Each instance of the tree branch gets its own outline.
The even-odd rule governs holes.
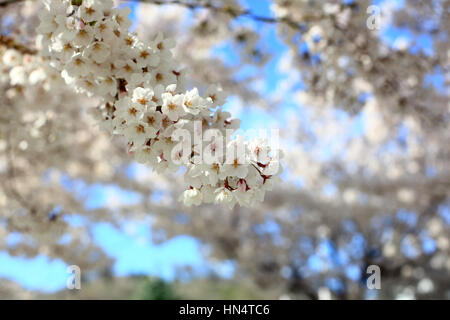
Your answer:
[[[298,29],[302,31],[304,29],[301,24],[292,20],[288,18],[278,18],[256,15],[252,11],[248,9],[240,10],[227,6],[221,7],[215,6],[210,3],[201,3],[191,2],[179,0],[166,0],[168,1],[160,0],[124,0],[124,2],[137,2],[158,5],[176,5],[184,7],[192,10],[201,9],[208,9],[215,12],[229,14],[232,18],[246,17],[251,19],[257,21],[270,24],[278,24],[283,23],[288,25],[293,28]],[[9,4],[22,2],[27,0],[0,0],[0,8]]]
[[[124,0],[131,2],[139,2],[152,4],[159,5],[177,5],[185,7],[193,10],[200,9],[208,9],[212,11],[217,12],[228,14],[234,18],[247,17],[256,21],[273,24],[284,23],[289,25],[294,28],[302,30],[302,26],[298,23],[287,18],[277,18],[257,15],[253,13],[250,9],[238,10],[234,8],[227,6],[221,7],[215,6],[210,3],[202,3],[190,2],[179,0],[166,0],[168,1],[160,0]]]
[[[2,35],[0,35],[0,46],[4,46],[8,48],[14,49],[18,51],[23,54],[28,54],[32,55],[37,53],[37,51],[33,49],[27,47],[22,44],[19,43],[12,38]]]
[[[21,2],[25,0],[0,0],[0,7],[3,7],[9,4],[15,3],[17,2]]]

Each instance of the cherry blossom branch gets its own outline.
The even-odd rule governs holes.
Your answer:
[[[86,0],[58,1],[48,1],[39,15],[41,23],[37,31],[42,34],[43,54],[49,57],[53,66],[60,71],[66,82],[74,87],[77,92],[100,98],[101,102],[95,114],[100,126],[110,133],[124,136],[128,141],[129,153],[133,154],[138,162],[149,164],[159,172],[175,172],[181,166],[186,167],[185,181],[190,185],[180,198],[187,205],[215,202],[226,204],[231,207],[236,203],[247,206],[264,199],[265,190],[270,190],[280,170],[278,159],[267,156],[271,150],[265,139],[246,141],[241,138],[231,139],[231,135],[239,127],[240,121],[235,119],[229,121],[230,113],[221,111],[226,97],[220,86],[211,85],[202,96],[196,88],[185,91],[186,71],[179,69],[171,51],[176,42],[159,34],[149,43],[140,41],[135,34],[128,33],[132,22],[128,17],[131,8],[118,9],[113,7],[112,1]],[[203,131],[214,130],[214,142],[203,149]],[[226,153],[216,151],[218,143],[225,143]],[[206,159],[201,156],[209,150],[216,155]]]

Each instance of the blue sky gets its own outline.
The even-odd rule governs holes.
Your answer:
[[[212,265],[206,262],[201,253],[201,243],[189,236],[179,236],[160,245],[152,244],[150,230],[144,226],[125,222],[121,229],[117,230],[107,223],[99,223],[92,231],[96,242],[105,252],[116,260],[113,270],[116,275],[123,276],[133,274],[142,274],[157,275],[168,280],[174,279],[177,266],[188,265],[201,273],[212,267],[225,277],[232,275],[233,269],[233,262],[226,261],[218,265]],[[44,256],[28,259],[21,257],[12,257],[4,252],[0,252],[0,276],[16,281],[27,289],[51,292],[64,288],[68,276],[65,263],[60,260],[51,261]],[[273,53],[273,58],[263,71],[265,76],[264,89],[269,95],[284,77],[278,70],[277,66],[286,48],[275,36],[275,27],[256,22],[264,35],[263,44]],[[283,106],[281,114],[276,116],[266,111],[251,107],[244,110],[240,116],[243,129],[265,129],[276,126],[276,122],[288,117],[295,107],[297,114],[302,110],[286,101]],[[95,185],[87,187],[81,182],[66,181],[65,186],[74,190],[88,190],[87,207],[104,206],[109,192],[115,192],[128,201],[135,201],[135,195],[117,189],[113,186]],[[345,252],[336,252],[328,241],[324,240],[316,253],[312,252],[307,264],[312,269],[318,271],[345,263],[349,258]],[[412,35],[407,29],[387,28],[382,35],[386,42],[392,45],[400,38],[410,39]],[[256,15],[271,16],[268,0],[246,0],[247,4]],[[215,54],[225,58],[231,65],[236,59],[232,46],[226,44],[215,49]],[[432,49],[430,39],[425,36],[420,36],[413,50],[422,49],[426,52]],[[359,278],[360,268],[356,265],[350,265],[347,271],[348,278],[355,279]],[[443,82],[439,70],[435,70],[436,75],[430,76],[430,83],[439,87]],[[354,254],[365,244],[360,235],[356,234],[353,242]],[[361,120],[356,118],[353,133],[361,133]],[[329,286],[338,290],[340,285],[336,279],[330,278],[328,282]],[[276,235],[277,227],[269,222],[265,230]],[[75,216],[70,223],[82,225],[83,221]],[[241,77],[255,71],[250,68],[242,71]],[[411,219],[410,215],[401,212],[400,219]],[[235,99],[231,98],[228,106],[232,110]],[[433,243],[427,240],[427,248],[433,250]],[[8,240],[12,242],[17,240],[13,234]],[[304,239],[303,245],[308,246],[308,240]],[[249,22],[244,18],[240,18],[241,22]],[[330,185],[330,193],[334,189]]]

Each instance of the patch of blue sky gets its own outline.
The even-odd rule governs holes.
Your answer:
[[[331,197],[337,194],[338,190],[338,189],[335,184],[329,183],[322,188],[322,193],[323,191],[324,196]]]
[[[380,238],[381,242],[388,242],[393,241],[394,237],[394,233],[392,225],[392,222],[391,223],[387,224],[385,224],[384,228],[381,232],[381,236]],[[393,219],[389,219],[389,220],[393,221],[391,220]]]
[[[117,186],[111,185],[106,185],[96,184],[89,187],[90,191],[89,195],[86,200],[85,204],[88,209],[94,209],[106,206],[111,202],[118,203],[122,205],[130,205],[138,203],[142,197],[140,195],[134,192],[122,189]]]
[[[437,171],[435,167],[431,165],[427,165],[426,169],[425,170],[425,174],[429,177],[436,177],[437,173]]]
[[[73,227],[81,227],[86,226],[89,222],[87,218],[87,217],[77,214],[73,214],[69,215],[65,215],[63,219],[64,221],[68,223]]]
[[[431,254],[436,251],[437,247],[437,244],[435,240],[430,236],[428,231],[423,229],[419,235],[419,238],[421,242],[423,252],[426,254]]]
[[[261,45],[270,52],[271,58],[268,63],[263,69],[253,66],[248,66],[244,67],[235,75],[237,80],[247,78],[261,72],[264,78],[264,82],[256,82],[255,91],[263,92],[268,96],[272,94],[277,90],[279,82],[285,77],[279,70],[278,65],[287,47],[280,41],[276,35],[276,28],[272,25],[268,25],[262,22],[254,21],[250,18],[242,17],[238,19],[240,24],[249,24],[256,25],[261,32],[263,36],[260,42]],[[246,106],[245,110],[241,116],[243,129],[256,128],[261,127],[266,128],[267,124],[278,120],[279,116],[272,115],[270,110],[265,111],[258,108],[252,108],[252,106]],[[212,54],[220,58],[225,64],[235,66],[240,64],[239,54],[236,52],[237,48],[230,43],[223,43],[214,48]],[[270,2],[266,0],[250,0],[244,2],[246,8],[249,8],[254,15],[269,17],[273,15],[270,9]],[[229,108],[231,103],[226,106]],[[233,99],[229,100],[234,103]]]
[[[341,279],[340,279],[336,277],[327,277],[325,280],[325,285],[331,290],[335,292],[340,292],[344,290],[344,285]]]
[[[433,40],[429,33],[414,34],[409,28],[389,25],[384,27],[380,35],[382,40],[388,45],[395,48],[398,44],[403,42],[408,43],[408,48],[411,53],[416,54],[423,53],[430,56],[434,53]],[[434,87],[439,93],[449,94],[449,88],[445,84],[445,76],[443,66],[436,66],[433,70],[429,70],[429,72],[426,76],[424,83],[424,87]],[[422,21],[422,24],[425,30],[432,30],[435,26],[435,22],[431,21]],[[404,5],[404,1],[397,1],[397,5],[395,7],[400,8]],[[385,0],[377,2],[384,2]],[[447,36],[444,33],[443,36]]]
[[[397,214],[396,218],[401,222],[402,222],[407,225],[411,228],[415,226],[416,225],[418,221],[418,217],[417,213],[402,209],[397,212]]]
[[[395,26],[391,24],[387,25],[383,24],[383,18],[390,13],[382,11],[389,8],[384,5],[387,4],[394,10],[398,10],[405,6],[405,0],[375,0],[373,4],[381,6],[381,18],[382,28],[380,36],[383,41],[388,45],[395,48],[400,42],[405,41],[410,44],[409,48],[410,52],[415,53],[422,52],[430,56],[433,52],[433,44],[431,36],[425,33],[416,35],[408,28],[399,26]],[[432,28],[433,21],[422,21],[423,25]]]
[[[355,222],[349,219],[346,219],[342,221],[341,222],[342,227],[345,232],[356,232],[357,230],[357,226]]]
[[[200,275],[205,274],[209,270],[215,270],[219,275],[230,278],[234,271],[233,265],[230,261],[218,262],[213,265],[207,265],[202,254],[200,242],[191,237],[181,235],[159,245],[152,243],[150,230],[148,225],[144,225],[125,223],[120,230],[107,223],[99,223],[93,227],[92,232],[96,243],[110,256],[116,260],[113,266],[114,273],[118,276],[124,276],[136,274],[142,274],[159,276],[167,280],[173,280],[177,275],[177,269],[185,266],[189,266]],[[40,255],[34,258],[12,257],[7,252],[0,252],[0,277],[4,277],[17,282],[28,290],[40,290],[46,292],[53,292],[64,288],[69,274],[66,273],[67,264],[58,259],[52,260]],[[9,236],[9,243],[13,245],[20,240],[21,236],[13,234]]]
[[[424,87],[426,88],[433,87],[439,92],[448,95],[450,95],[450,89],[448,85],[446,85],[445,75],[445,71],[443,67],[441,66],[437,66],[432,70],[431,70],[429,74],[426,75],[424,83]]]
[[[232,260],[226,260],[222,261],[217,261],[209,262],[209,265],[214,271],[217,275],[225,279],[231,279],[235,273],[236,267],[236,262]]]
[[[40,290],[44,292],[53,292],[61,289],[65,287],[66,281],[69,275],[66,271],[67,265],[59,259],[51,260],[44,256],[40,255],[34,258],[12,257],[7,252],[0,252],[0,277],[9,279],[18,283],[28,290]]]
[[[307,236],[302,236],[300,239],[298,244],[301,250],[306,252],[309,254],[313,254],[314,250],[314,244],[311,238]]]
[[[74,193],[77,199],[84,200],[85,209],[90,210],[106,206],[112,201],[127,205],[125,204],[131,205],[139,201],[140,197],[137,193],[123,189],[116,185],[112,184],[106,184],[96,183],[89,185],[85,181],[78,179],[72,179],[64,174],[60,180],[62,187],[69,191]]]
[[[6,244],[9,246],[14,246],[18,244],[23,240],[23,236],[19,233],[17,232],[13,232],[9,234],[8,234],[6,238]]]
[[[345,251],[348,249],[339,248],[336,253],[337,257],[342,265],[345,265],[349,263],[351,257],[349,256],[349,252]]]
[[[283,167],[283,170],[281,174],[280,173],[280,178],[283,182],[287,182],[291,183],[296,187],[300,188],[304,188],[306,184],[305,179],[301,177],[299,177],[293,174],[291,170],[287,167]]]
[[[437,247],[437,243],[436,242],[433,238],[429,237],[425,237],[427,238],[422,239],[422,250],[423,250],[425,254],[431,254],[436,251]]]
[[[187,236],[179,236],[160,245],[152,244],[148,235],[144,232],[144,228],[149,228],[148,224],[136,227],[134,233],[130,231],[130,224],[125,221],[123,229],[119,230],[106,223],[101,223],[94,226],[92,230],[95,241],[107,254],[116,259],[113,269],[120,276],[139,273],[159,276],[169,280],[174,279],[177,268],[183,265],[187,265],[199,270],[206,270],[205,260],[200,253],[200,244],[194,238]],[[4,252],[0,257],[0,277],[5,277],[17,282],[29,290],[38,290],[50,292],[64,288],[67,276],[65,272],[66,264],[58,260],[48,260],[43,256],[39,256],[33,259],[28,259],[21,257],[13,257]],[[118,202],[123,205],[136,203],[140,198],[137,194],[112,185],[97,184],[89,185],[80,180],[74,180],[65,175],[61,180],[62,186],[85,200],[86,209],[94,209],[107,206],[110,201]],[[65,221],[75,227],[88,227],[87,217],[76,214],[64,216]],[[12,233],[7,240],[9,245],[13,246],[19,242],[24,240],[21,235]],[[218,268],[222,268],[216,272],[224,272],[225,277],[230,275],[230,265],[224,269],[217,263]],[[70,241],[69,237],[59,239],[61,243]]]
[[[450,225],[450,203],[446,203],[448,204],[443,204],[439,206],[438,210],[438,214],[444,221],[447,225]]]
[[[312,254],[314,255],[309,256],[307,260],[307,264],[306,265],[309,270],[313,273],[317,272],[321,272],[327,270],[327,265],[323,258],[322,258],[316,254]]]
[[[407,237],[403,238],[400,244],[400,250],[403,255],[409,258],[414,259],[418,257],[421,253],[421,250],[414,244],[416,243],[412,243],[412,239],[411,239]]]
[[[167,280],[175,280],[177,267],[190,266],[196,269],[200,269],[204,268],[204,259],[201,253],[200,247],[200,243],[192,237],[184,236],[178,236],[159,245],[152,244],[149,226],[135,225],[132,230],[119,230],[108,224],[103,223],[97,225],[93,231],[94,237],[96,241],[108,255],[116,259],[116,262],[113,267],[114,273],[119,276],[124,276],[132,274],[137,274],[156,275]]]
[[[348,251],[349,251],[352,258],[357,259],[361,259],[363,256],[365,252],[364,252],[366,248],[366,241],[362,234],[360,233],[356,233],[352,238],[349,244],[348,245]]]
[[[335,252],[334,247],[330,239],[324,239],[320,241],[316,249],[317,254],[322,257],[324,258],[328,258]]]
[[[403,42],[409,44],[409,49],[411,53],[416,54],[422,52],[428,55],[433,55],[433,42],[431,36],[424,34],[415,35],[411,30],[407,28],[397,27],[392,25],[385,28],[381,34],[381,38],[383,39],[386,44],[393,48],[395,48]]]
[[[361,269],[358,265],[354,264],[348,265],[345,269],[346,276],[353,281],[356,281],[361,278]]]
[[[254,229],[257,234],[276,234],[280,232],[281,230],[280,226],[279,225],[275,220],[271,219],[266,219],[264,222],[254,226]]]
[[[69,234],[65,234],[63,235],[62,235],[60,239],[59,239],[57,243],[60,245],[67,245],[71,242],[72,238],[73,237]]]
[[[250,8],[252,13],[257,16],[273,17],[273,13],[271,9],[270,8],[271,2],[268,0],[245,0],[243,1],[242,2],[243,6],[247,8]]]

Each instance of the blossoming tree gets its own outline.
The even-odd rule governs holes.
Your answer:
[[[250,279],[262,288],[270,288],[293,296],[359,298],[369,292],[364,284],[367,266],[377,264],[382,269],[382,297],[444,297],[449,294],[450,244],[448,235],[450,175],[449,161],[448,44],[448,1],[410,2],[396,7],[386,1],[380,9],[383,14],[375,29],[368,27],[370,1],[271,1],[270,16],[259,16],[238,0],[140,1],[136,32],[131,32],[130,9],[105,0],[0,1],[0,111],[0,248],[14,255],[46,255],[86,269],[108,267],[112,262],[91,238],[89,227],[102,220],[119,226],[124,219],[141,221],[151,215],[153,231],[164,230],[164,239],[181,234],[194,235],[212,248],[209,258],[236,261],[236,276]],[[234,134],[241,122],[223,110],[227,94],[237,97],[239,104],[258,107],[278,117],[286,170],[280,181],[279,149],[271,149],[266,139],[246,140]],[[107,207],[89,208],[78,189],[97,183],[112,184],[140,195],[140,201],[129,206],[111,201]],[[271,30],[285,47],[277,69],[284,77],[270,94],[257,88],[271,59],[270,44],[264,42],[264,27]],[[426,36],[432,47],[425,51],[416,43],[387,44],[381,32],[389,26],[407,28],[414,42]],[[229,65],[212,53],[218,45],[230,42],[241,64]],[[85,217],[88,225],[74,226],[66,218],[76,214]],[[250,78],[236,76],[248,66],[257,69]],[[6,240],[10,234],[20,235],[20,241],[13,244]],[[287,117],[280,116],[287,104],[295,106]],[[444,78],[441,88],[429,80]],[[140,169],[131,176],[126,170],[132,166]],[[321,261],[313,266],[312,258]]]

